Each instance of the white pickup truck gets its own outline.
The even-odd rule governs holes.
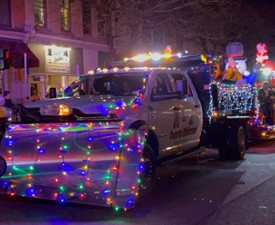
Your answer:
[[[204,144],[212,145],[218,147],[221,158],[243,159],[247,146],[247,126],[248,118],[243,111],[236,114],[233,108],[224,109],[218,96],[219,88],[214,85],[210,84],[211,76],[208,65],[202,65],[199,55],[174,61],[163,67],[156,66],[131,68],[127,67],[98,70],[93,74],[82,75],[64,90],[64,96],[43,101],[39,101],[20,106],[16,110],[17,120],[10,124],[0,147],[0,154],[8,166],[7,170],[0,179],[5,182],[18,179],[18,183],[22,182],[22,176],[18,175],[16,168],[28,165],[35,167],[38,174],[32,176],[33,182],[28,189],[28,180],[24,181],[19,195],[25,195],[34,197],[81,202],[89,204],[102,205],[98,199],[104,200],[103,205],[118,205],[127,208],[131,208],[136,197],[139,189],[148,189],[152,183],[157,163],[161,161],[189,154],[195,151]],[[87,175],[89,171],[101,170],[101,177],[109,173],[110,161],[114,161],[118,156],[105,150],[116,147],[120,149],[120,157],[117,161],[115,170],[116,174],[110,175],[114,182],[113,187],[104,192],[108,196],[97,194],[102,192],[102,187],[98,187],[92,194],[88,191],[89,187],[88,180],[93,176],[99,176],[90,172],[89,178],[81,184],[82,190],[74,191],[71,198],[61,190],[63,186],[77,186],[75,180],[81,179],[74,174],[70,181],[64,179],[62,185],[51,184],[50,180],[62,180],[56,174],[61,171],[69,174],[81,166],[68,165],[68,170],[57,167],[60,163],[80,161],[88,167],[80,171]],[[42,186],[54,186],[58,191],[54,194],[42,195]],[[9,193],[14,193],[13,184],[7,185],[2,189]],[[89,151],[91,159],[78,153],[81,151]],[[79,200],[83,196],[93,195],[93,200]],[[86,161],[93,161],[93,155],[97,163],[92,166]],[[126,203],[116,199],[127,196]],[[22,173],[28,177],[28,169],[24,168]],[[142,167],[139,171],[136,166],[129,167],[128,164],[138,165]],[[34,184],[36,178],[40,183],[38,188]],[[66,147],[65,142],[72,146],[69,151]],[[128,152],[137,150],[134,155],[128,155]],[[47,146],[41,147],[44,142],[50,142]],[[103,154],[98,153],[101,149],[105,149]],[[138,163],[142,154],[142,164]],[[128,136],[124,134],[134,132]],[[125,188],[126,183],[131,185]],[[121,139],[123,135],[127,138]]]

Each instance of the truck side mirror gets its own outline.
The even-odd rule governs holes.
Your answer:
[[[184,98],[187,94],[187,82],[184,78],[184,80],[177,80],[176,83],[176,90],[182,93],[182,98]]]

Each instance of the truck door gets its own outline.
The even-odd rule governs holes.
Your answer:
[[[149,82],[151,86],[149,96],[150,94],[149,109],[149,124],[155,132],[158,137],[160,153],[164,156],[165,152],[170,155],[170,151],[174,149],[174,139],[171,139],[171,131],[172,131],[180,127],[181,109],[177,107],[179,99],[179,93],[175,93],[175,89],[172,84],[173,79],[169,76],[168,72],[163,71],[159,71],[152,74]]]
[[[178,147],[183,147],[182,150],[187,150],[198,145],[200,141],[200,137],[202,130],[203,117],[202,112],[202,107],[198,97],[196,91],[193,86],[191,80],[182,73],[178,72],[171,72],[171,75],[174,80],[176,91],[181,91],[183,90],[181,99],[179,99],[175,107],[180,108],[180,122],[178,127],[174,127],[171,132],[170,137]],[[175,121],[178,120],[175,116]]]

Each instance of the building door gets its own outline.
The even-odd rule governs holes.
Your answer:
[[[46,94],[46,88],[45,75],[32,75],[30,78],[30,82],[29,87],[30,87],[29,91],[30,101],[36,101],[42,99],[40,98],[45,98]]]

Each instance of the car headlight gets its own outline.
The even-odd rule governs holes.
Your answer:
[[[41,107],[40,110],[40,114],[46,116],[67,116],[71,114],[72,112],[72,108],[70,106],[63,104],[55,104],[51,105],[46,105]]]

